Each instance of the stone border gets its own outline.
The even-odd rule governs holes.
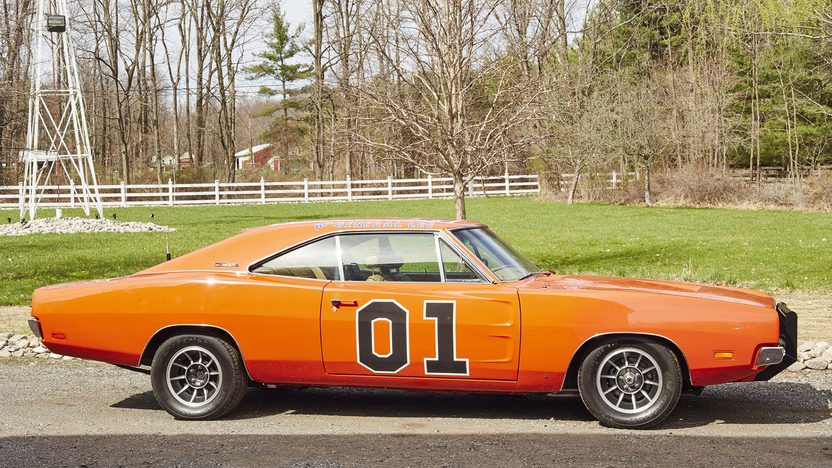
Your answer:
[[[41,344],[39,339],[33,335],[29,335],[17,334],[9,332],[4,332],[0,334],[0,358],[8,358],[13,357],[18,358],[22,357],[31,358],[49,358],[67,360],[71,360],[75,358],[50,352],[46,347]]]
[[[804,369],[817,370],[832,370],[832,349],[829,342],[824,341],[814,342],[808,341],[801,344],[798,348],[798,361],[787,368],[790,371],[799,371]]]

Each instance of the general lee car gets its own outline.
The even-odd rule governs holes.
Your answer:
[[[792,363],[796,354],[797,316],[763,292],[678,282],[571,275],[541,271],[481,223],[414,219],[358,219],[299,222],[259,227],[127,277],[45,287],[34,291],[31,326],[52,352],[100,361],[150,373],[153,391],[160,405],[179,419],[219,418],[238,406],[248,385],[360,386],[424,390],[519,393],[578,391],[586,408],[603,424],[615,427],[649,427],[671,414],[682,392],[698,392],[705,386],[729,382],[767,380]]]

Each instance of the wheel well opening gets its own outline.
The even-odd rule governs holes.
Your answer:
[[[210,336],[224,340],[233,346],[242,357],[241,350],[232,335],[225,330],[217,327],[200,325],[179,325],[164,328],[158,331],[149,341],[144,350],[140,359],[140,365],[151,365],[156,352],[161,345],[168,339],[177,335],[194,334]]]
[[[683,385],[685,389],[691,389],[692,387],[689,368],[684,355],[675,343],[668,339],[660,336],[652,335],[632,334],[623,333],[617,334],[601,335],[588,340],[577,350],[571,360],[565,377],[562,390],[577,390],[577,377],[580,366],[586,356],[597,347],[609,343],[633,344],[642,343],[656,343],[665,346],[673,352],[680,364],[683,380]]]

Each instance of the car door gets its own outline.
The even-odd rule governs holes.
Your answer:
[[[435,232],[377,232],[340,235],[337,239],[343,280],[326,284],[321,303],[321,329],[322,353],[326,372],[331,375],[354,376],[391,376],[415,378],[471,379],[502,381],[516,381],[519,360],[520,314],[516,289],[484,281],[459,254]]]

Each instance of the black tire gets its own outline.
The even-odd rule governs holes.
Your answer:
[[[610,343],[601,345],[589,353],[581,364],[578,375],[578,386],[581,398],[587,409],[605,426],[616,428],[634,428],[641,429],[657,426],[676,408],[683,386],[683,380],[680,365],[675,354],[665,346],[648,342],[632,343]]]
[[[217,337],[198,335],[180,335],[168,339],[158,349],[154,356],[151,367],[151,383],[156,400],[167,412],[179,419],[214,419],[222,417],[238,406],[244,396],[248,381],[240,353],[231,344]]]

